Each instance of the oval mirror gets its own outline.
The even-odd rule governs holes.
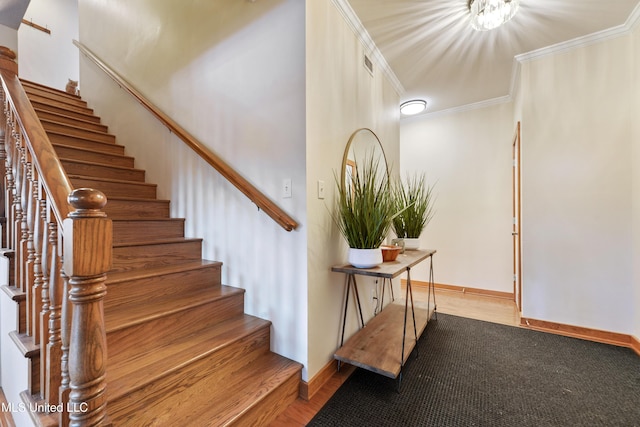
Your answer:
[[[358,164],[364,165],[366,160],[374,158],[378,165],[378,170],[377,174],[381,179],[386,178],[389,183],[389,172],[385,154],[381,142],[376,134],[370,128],[360,128],[352,133],[347,143],[343,157],[341,179],[342,191],[350,186],[352,177],[357,174]]]

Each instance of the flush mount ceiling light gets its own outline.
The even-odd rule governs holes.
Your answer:
[[[401,114],[406,115],[414,115],[420,113],[426,109],[426,101],[422,100],[412,100],[404,102],[400,106],[400,110]]]
[[[470,11],[472,28],[479,31],[486,31],[496,28],[510,20],[516,13],[518,9],[520,0],[469,0],[468,4]]]

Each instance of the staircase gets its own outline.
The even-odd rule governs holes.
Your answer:
[[[113,265],[107,276],[107,293],[104,303],[108,353],[107,372],[107,414],[113,426],[171,426],[266,425],[297,397],[302,365],[270,352],[270,322],[244,314],[244,290],[221,284],[221,262],[202,260],[201,239],[184,238],[184,219],[169,218],[169,201],[156,199],[156,185],[145,182],[145,171],[134,168],[134,159],[125,155],[124,147],[116,144],[115,138],[79,97],[23,80],[23,86],[74,187],[88,187],[100,190],[107,196],[108,202],[104,210],[113,222]],[[40,416],[36,421],[44,425],[54,417]],[[39,351],[32,351],[28,356],[37,360]],[[39,363],[31,363],[33,371]]]

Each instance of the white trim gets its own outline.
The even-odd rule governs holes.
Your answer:
[[[447,109],[435,111],[431,113],[424,113],[411,116],[403,116],[400,120],[407,121],[416,118],[434,118],[443,115],[462,112],[477,109],[484,108],[495,105],[511,102],[512,98],[511,94],[473,103]]]
[[[394,88],[398,95],[404,94],[405,90],[403,86],[391,68],[356,14],[351,7],[347,0],[331,0],[363,45],[366,53],[377,65],[387,77]]]
[[[520,63],[536,59],[577,48],[584,47],[610,39],[625,35],[631,32],[640,20],[640,3],[638,3],[624,24],[613,27],[567,41],[559,43],[515,56],[514,59]]]

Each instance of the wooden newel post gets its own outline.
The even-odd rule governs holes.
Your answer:
[[[82,188],[73,191],[69,196],[69,202],[75,209],[64,222],[64,272],[69,278],[69,300],[71,304],[71,329],[69,345],[69,369],[70,387],[69,402],[67,406],[71,426],[98,426],[106,423],[106,373],[107,354],[103,302],[106,292],[106,272],[111,268],[112,258],[112,222],[101,209],[106,205],[106,198],[103,193],[92,189]]]

